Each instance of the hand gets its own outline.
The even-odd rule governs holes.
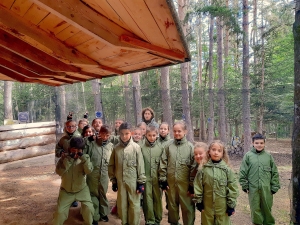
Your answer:
[[[144,184],[137,184],[137,189],[136,187],[137,193],[143,193],[144,191]]]
[[[188,189],[188,193],[191,195],[195,194],[194,193],[194,187],[190,185],[189,185]]]
[[[228,215],[229,216],[233,215],[235,213],[235,209],[233,208],[228,207],[226,211],[226,212]]]
[[[112,189],[115,193],[116,192],[118,191],[118,187],[117,183],[113,183],[112,185]]]
[[[76,153],[78,154],[77,155],[80,157],[84,154],[82,153],[84,152],[80,151]]]
[[[243,189],[244,192],[248,194],[249,192],[249,190],[247,189]]]
[[[91,135],[93,136],[89,136],[88,139],[90,142],[94,141],[94,139],[95,135]]]
[[[204,206],[203,201],[200,203],[196,203],[196,207],[198,211],[202,212],[204,210]]]
[[[160,181],[160,188],[164,191],[165,191],[169,189],[168,182],[166,181]]]
[[[276,192],[272,190],[271,191],[272,195],[276,194]]]

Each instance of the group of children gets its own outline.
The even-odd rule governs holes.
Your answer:
[[[173,225],[179,225],[179,206],[182,212],[182,220],[184,225],[192,225],[195,221],[195,208],[201,212],[201,225],[231,225],[230,216],[234,214],[238,195],[238,178],[231,168],[228,155],[223,143],[217,140],[208,145],[202,142],[190,143],[186,138],[187,128],[183,121],[176,122],[173,127],[174,140],[170,138],[168,124],[164,122],[159,125],[155,122],[153,110],[148,107],[143,110],[143,122],[134,128],[127,123],[120,119],[116,120],[114,132],[98,118],[93,119],[91,127],[86,119],[79,121],[77,130],[77,123],[70,119],[65,123],[65,134],[56,145],[56,156],[60,158],[56,166],[56,171],[62,180],[57,206],[53,219],[54,225],[62,225],[67,218],[70,206],[77,201],[81,202],[81,211],[85,224],[94,225],[101,221],[108,222],[109,205],[107,197],[108,183],[112,181],[112,190],[117,193],[117,211],[123,225],[140,225],[141,194],[143,198],[142,207],[146,224],[160,224],[163,210],[162,201],[162,193],[165,192],[168,212],[168,222]],[[239,181],[244,192],[248,194],[251,211],[251,216],[253,224],[275,224],[274,218],[271,213],[273,199],[272,195],[280,189],[278,172],[272,156],[264,150],[265,140],[262,135],[256,133],[253,137],[253,148],[244,157],[240,169]]]

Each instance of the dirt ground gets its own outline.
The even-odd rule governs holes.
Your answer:
[[[32,167],[14,169],[1,172],[0,183],[0,225],[50,225],[58,196],[60,181],[60,177],[54,173],[54,165],[48,165],[50,166]],[[291,149],[291,140],[287,139],[282,140],[268,139],[266,143],[266,149],[272,152],[280,172],[281,188],[278,193],[274,196],[274,200],[273,213],[276,220],[276,224],[289,224],[290,203],[289,186],[292,168]],[[235,225],[246,225],[251,224],[250,216],[250,212],[247,195],[240,190],[240,195],[238,199],[238,204],[236,208],[236,213],[232,217],[232,223]],[[71,208],[68,220],[65,223],[65,225],[77,225],[82,224],[82,218],[80,214],[80,206],[76,208]],[[231,156],[231,162],[234,169],[237,173],[242,158],[235,156]],[[103,224],[114,224],[118,225],[122,222],[115,216],[109,214],[109,223],[99,222],[99,225]],[[109,187],[108,197],[111,208],[114,204],[116,199],[116,193],[112,192],[111,187]],[[167,211],[164,209],[162,225],[167,225]],[[197,210],[195,224],[200,224],[200,214]],[[141,224],[145,224],[143,218],[141,213]]]

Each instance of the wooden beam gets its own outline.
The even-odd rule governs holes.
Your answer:
[[[78,0],[31,0],[36,4],[45,9],[51,13],[64,20],[73,26],[81,30],[97,40],[110,46],[119,46],[133,50],[131,46],[126,43],[119,42],[119,36],[123,34],[134,36],[136,36],[102,15],[98,13],[86,4]]]
[[[0,31],[0,45],[5,48],[18,54],[34,62],[51,70],[55,71],[76,72],[80,72],[80,68],[78,68],[74,66],[66,64],[49,55],[42,51],[15,37],[5,31],[1,30]]]
[[[122,75],[125,73],[122,71],[117,69],[102,65],[99,65],[99,67],[100,69],[115,73],[116,74]]]
[[[49,82],[43,80],[37,79],[33,79],[27,80],[28,78],[26,78],[25,81],[26,82],[30,83],[34,83],[46,85],[51,86],[59,86],[63,84],[61,84]]]
[[[165,58],[167,58],[179,60],[182,62],[184,62],[185,57],[183,53],[176,52],[171,50],[167,49],[157,46],[151,44],[135,38],[125,35],[121,35],[120,37],[120,41],[123,42],[130,44],[130,45],[145,49],[156,55],[160,55],[164,57]]]
[[[22,18],[8,10],[0,6],[0,28],[13,35],[19,38],[37,48],[58,59],[68,64],[79,65],[86,65],[97,66],[98,64],[97,62],[89,58],[75,49],[67,46],[60,41],[52,34],[46,32],[34,25],[28,22]]]
[[[78,81],[82,82],[86,82],[87,80],[88,79],[78,77],[71,75],[66,74],[65,77],[66,78]]]
[[[0,65],[11,70],[24,75],[27,77],[32,78],[42,78],[53,77],[49,75],[40,75],[31,71],[21,67],[11,62],[6,60],[7,59],[0,58]]]
[[[75,83],[73,81],[62,79],[64,77],[60,78],[55,77],[51,78],[53,80],[65,83],[71,84]]]

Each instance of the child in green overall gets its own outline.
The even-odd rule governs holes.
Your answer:
[[[75,137],[71,139],[68,154],[63,154],[56,165],[56,172],[61,178],[61,183],[57,205],[53,220],[53,225],[63,225],[64,222],[68,217],[70,205],[75,201],[81,201],[81,213],[84,220],[84,225],[91,225],[93,221],[94,210],[89,191],[89,189],[86,183],[86,174],[88,174],[93,170],[93,166],[90,160],[89,155],[82,153],[85,144],[84,140],[80,137]]]
[[[145,191],[143,195],[143,209],[146,225],[154,224],[159,225],[162,219],[162,196],[159,184],[158,175],[159,164],[161,155],[163,151],[163,147],[157,143],[156,138],[157,140],[158,131],[156,127],[152,125],[149,125],[146,130],[145,140],[141,147],[143,155],[145,166],[146,183],[145,184]]]
[[[108,168],[109,177],[112,183],[112,188],[114,192],[118,192],[117,195],[117,204],[118,214],[121,220],[123,225],[140,225],[140,194],[144,192],[144,184],[146,180],[145,171],[144,161],[140,146],[133,141],[131,137],[131,127],[128,123],[124,122],[119,126],[120,141],[114,148],[112,152]]]
[[[230,216],[234,214],[238,195],[238,183],[234,173],[229,166],[229,160],[227,152],[222,142],[216,140],[211,143],[207,152],[208,162],[204,164],[200,170],[198,170],[194,183],[194,200],[196,203],[196,208],[201,212],[201,224],[204,225],[231,225]]]
[[[260,134],[256,134],[252,137],[253,147],[251,150],[246,153],[241,164],[240,169],[240,177],[239,181],[242,188],[245,193],[248,193],[252,222],[258,225],[275,225],[275,220],[271,212],[272,207],[273,203],[273,195],[280,189],[279,176],[278,171],[273,158],[270,153],[265,151],[265,141],[264,137]]]
[[[91,198],[94,206],[95,212],[93,218],[93,224],[98,224],[98,221],[108,222],[109,204],[106,194],[107,194],[108,184],[109,180],[108,175],[108,165],[111,154],[113,148],[113,144],[108,141],[111,133],[111,129],[105,124],[101,126],[98,134],[96,136],[96,140],[90,142],[88,141],[86,142],[85,151],[89,155],[94,168],[92,172],[87,175],[87,183],[90,190]]]
[[[160,161],[159,176],[160,185],[162,190],[167,192],[168,196],[168,222],[173,225],[178,225],[179,217],[179,204],[182,212],[182,217],[184,225],[193,225],[195,218],[195,206],[190,195],[193,194],[193,182],[194,178],[193,175],[194,169],[196,165],[194,162],[194,152],[193,145],[187,141],[186,136],[187,131],[186,124],[182,121],[175,123],[173,127],[174,141],[169,145],[164,148]]]

